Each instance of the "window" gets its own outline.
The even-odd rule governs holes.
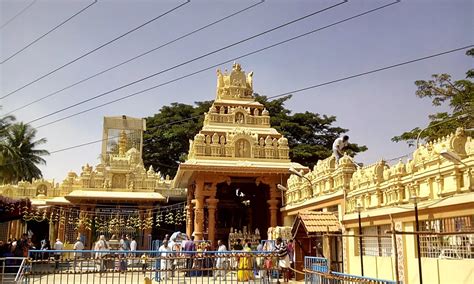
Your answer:
[[[362,240],[363,255],[370,256],[392,256],[392,240],[391,235],[386,234],[385,231],[390,230],[391,226],[387,224],[387,225],[364,227],[363,226],[362,231],[363,235]],[[356,247],[359,247],[359,238],[355,238],[356,243]]]
[[[77,220],[79,216],[79,212],[77,208],[76,210],[72,210],[68,212],[66,212],[65,231],[65,238],[64,243],[74,244],[78,236],[78,232],[76,228],[77,224]]]
[[[465,232],[472,231],[474,227],[474,215],[466,216],[429,220],[419,221],[419,230],[423,232],[446,233],[444,234],[420,234],[420,245],[421,257],[431,258],[452,259],[474,259],[474,234],[464,233]]]

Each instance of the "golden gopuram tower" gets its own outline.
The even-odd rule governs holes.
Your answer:
[[[174,187],[187,189],[187,224],[186,231],[188,235],[194,234],[196,240],[208,239],[214,244],[217,239],[227,240],[230,233],[249,234],[257,231],[265,239],[268,227],[274,227],[282,223],[280,212],[283,193],[278,190],[277,185],[284,184],[288,178],[290,167],[303,171],[308,171],[306,167],[290,161],[288,140],[270,125],[269,111],[260,103],[256,101],[253,95],[253,72],[246,74],[239,63],[234,63],[230,73],[217,70],[217,87],[216,98],[205,117],[203,127],[190,143],[188,159],[180,165],[174,181]]]

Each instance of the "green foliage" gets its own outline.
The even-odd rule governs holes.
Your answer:
[[[6,125],[1,137],[2,140],[0,144],[0,180],[4,183],[15,183],[22,180],[30,181],[34,178],[41,178],[42,176],[41,170],[37,166],[37,164],[44,164],[46,163],[42,156],[49,155],[48,151],[36,148],[40,145],[46,143],[46,139],[44,138],[35,141],[36,130],[30,126],[22,123],[18,123],[10,125]]]
[[[474,127],[474,83],[470,79],[474,78],[474,69],[471,69],[466,72],[466,79],[453,81],[450,75],[446,74],[433,74],[431,80],[419,80],[414,82],[417,87],[416,95],[421,98],[431,98],[433,106],[438,106],[447,103],[451,109],[450,113],[446,112],[436,113],[429,116],[430,120],[428,127],[424,130],[418,127],[406,132],[392,138],[394,142],[406,141],[410,146],[415,145],[418,136],[420,133],[420,138],[426,141],[431,141],[449,134],[453,132],[458,127],[463,127],[467,129]],[[474,49],[470,49],[465,54],[469,56],[474,56]]]
[[[324,115],[308,112],[291,114],[291,111],[284,107],[284,103],[292,97],[286,96],[275,100],[269,101],[266,96],[255,95],[256,100],[263,104],[269,111],[271,118],[271,125],[288,139],[291,160],[302,164],[312,168],[319,160],[329,157],[332,153],[332,145],[335,140],[349,130],[332,125],[336,122],[336,117]],[[346,150],[349,155],[353,156],[357,153],[368,150],[366,146],[361,146],[351,142]]]
[[[197,102],[195,106],[177,103],[162,107],[158,113],[151,117],[146,118],[147,124],[147,130],[144,134],[144,138],[143,157],[145,166],[148,167],[152,164],[155,169],[159,168],[162,174],[168,174],[172,176],[176,173],[179,162],[184,162],[189,149],[189,140],[194,138],[195,134],[197,134],[202,127],[204,118],[203,114],[208,111],[209,107],[212,105],[212,101],[207,101],[203,102]]]
[[[174,103],[170,106],[163,106],[156,115],[147,118],[147,130],[144,135],[144,148],[143,157],[146,168],[152,165],[155,169],[159,168],[162,173],[172,176],[176,173],[179,162],[185,161],[189,148],[189,140],[193,139],[202,127],[204,113],[208,111],[213,101],[197,102],[195,106],[184,104]],[[333,141],[348,130],[331,125],[337,120],[334,116],[329,116],[308,112],[291,114],[291,111],[285,108],[284,103],[292,97],[289,96],[269,101],[266,97],[255,94],[256,100],[265,105],[271,116],[271,125],[287,138],[290,146],[290,158],[294,161],[312,167],[318,160],[329,157],[332,153],[332,145]],[[367,150],[367,147],[351,143],[347,151],[352,155]]]

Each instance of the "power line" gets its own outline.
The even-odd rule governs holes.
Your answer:
[[[70,61],[51,71],[20,87],[1,97],[0,98],[1,100],[31,85],[68,66],[91,54],[120,39],[151,23],[168,14],[172,12],[189,3],[191,0],[185,0],[187,1],[157,16],[138,26],[103,44]]]
[[[0,26],[0,30],[7,26],[9,23],[13,21],[27,10],[38,0],[33,0],[32,2],[28,4],[28,5],[15,15]]]
[[[474,47],[474,43],[469,45],[453,49],[438,53],[423,57],[403,62],[372,70],[341,78],[331,81],[310,86],[289,92],[284,93],[274,96],[268,98],[275,98],[284,96],[300,92],[319,87],[351,79],[363,76],[382,71],[405,65],[416,62],[451,53],[458,51],[463,50]]]
[[[56,95],[64,91],[87,81],[105,73],[128,63],[144,56],[160,49],[196,33],[212,26],[225,20],[237,15],[254,7],[263,3],[266,0],[261,0],[260,2],[251,5],[247,7],[217,20],[185,34],[140,54],[122,62],[92,75],[86,78],[69,85],[61,89],[44,96],[24,105],[17,108],[7,113],[6,115],[12,114],[12,113],[25,108],[32,105],[45,99]]]
[[[117,138],[121,137],[119,136],[112,136],[110,137],[96,140],[83,143],[63,148],[57,150],[49,151],[48,150],[49,154],[54,154],[83,147],[105,141],[111,140]],[[191,116],[191,117],[179,120],[172,121],[168,123],[161,124],[162,127],[180,123],[197,118],[201,117],[203,115],[198,115],[194,116]],[[0,166],[4,166],[11,165],[19,163],[23,161],[30,160],[29,158],[23,158],[18,160],[11,162],[3,164],[0,164]],[[177,168],[173,166],[160,164],[160,166],[170,168]],[[46,155],[40,155],[43,156],[48,156]]]
[[[372,70],[370,71],[364,72],[334,80],[319,84],[308,87],[302,88],[276,95],[267,97],[269,99],[273,99],[284,96],[297,93],[302,92],[302,90],[307,90],[311,88],[316,88],[327,85],[336,83],[344,80],[348,80],[354,78],[390,69],[432,58],[439,56],[445,55],[453,52],[462,50],[473,47],[474,45],[470,45],[465,47],[453,49],[446,51],[434,54],[403,62]],[[64,148],[49,152],[52,154],[69,150],[82,147],[96,143],[104,141],[104,139],[100,139]],[[166,123],[159,125],[162,127],[179,123],[201,117],[204,115],[196,115],[190,117],[179,120]],[[5,165],[13,164],[27,159],[20,159],[22,160],[4,164]]]
[[[151,78],[164,73],[193,62],[224,50],[237,45],[258,37],[271,32],[292,24],[325,11],[329,10],[343,4],[347,3],[347,0],[344,1],[326,8],[319,10],[280,25],[265,31],[246,38],[215,50],[202,55],[165,69],[142,78],[123,85],[111,90],[89,98],[45,115],[35,119],[27,123],[32,123],[69,109],[94,100],[104,96],[111,93],[133,85]]]
[[[57,25],[53,28],[39,37],[28,44],[2,61],[1,60],[0,64],[3,64],[22,52],[51,33],[68,22],[69,21],[89,8],[98,2],[95,0],[93,2],[84,8],[74,14],[70,17],[68,18],[64,21]],[[32,4],[36,1],[36,0],[32,2]]]
[[[188,74],[154,86],[145,89],[104,103],[84,110],[49,122],[41,125],[35,128],[44,127],[90,111],[128,98],[133,97],[146,92],[172,83],[195,75],[209,70],[230,62],[255,54],[280,45],[309,35],[328,28],[342,23],[368,14],[390,6],[400,2],[396,1],[391,3],[378,7],[356,15],[316,29],[282,41],[233,58],[213,65]],[[63,109],[33,120],[27,123],[32,123],[67,109],[73,107],[70,106]],[[281,96],[291,94],[291,92],[280,95]],[[102,96],[108,93],[104,93],[98,96]],[[297,92],[304,91],[303,90],[297,90]],[[74,105],[82,104],[82,102]],[[108,92],[113,92],[113,90]],[[92,98],[88,100],[94,99]]]

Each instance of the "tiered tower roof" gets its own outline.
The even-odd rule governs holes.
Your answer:
[[[274,128],[271,127],[269,111],[260,103],[256,101],[253,95],[253,72],[246,73],[238,63],[234,63],[231,72],[217,70],[217,83],[216,98],[209,110],[205,115],[203,127],[190,143],[190,147],[187,161],[180,165],[176,178],[176,186],[185,186],[181,180],[187,171],[192,171],[198,167],[204,167],[211,171],[215,166],[224,171],[239,167],[264,169],[273,173],[287,173],[289,167],[304,169],[300,164],[292,163],[289,158],[289,151],[288,140]]]

